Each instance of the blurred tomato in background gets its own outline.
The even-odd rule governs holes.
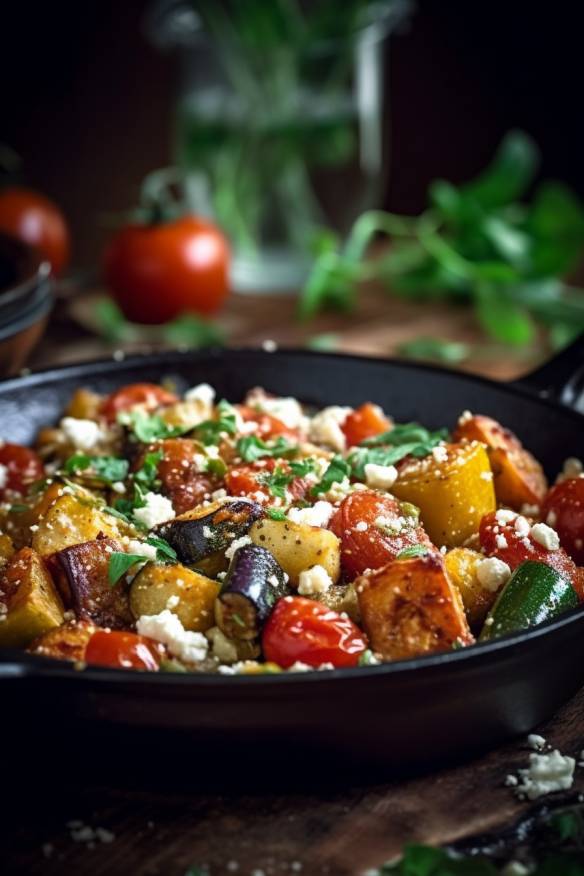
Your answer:
[[[41,256],[49,261],[54,275],[59,276],[68,264],[70,255],[70,236],[67,224],[61,210],[53,202],[43,195],[30,189],[13,186],[0,190],[0,230],[26,243],[39,252]]]

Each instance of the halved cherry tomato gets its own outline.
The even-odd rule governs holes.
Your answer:
[[[555,529],[559,536],[561,545],[578,565],[584,565],[584,477],[568,478],[549,489],[542,506],[542,519]]]
[[[237,408],[242,418],[246,422],[253,422],[257,423],[257,428],[254,433],[260,438],[264,440],[281,436],[297,442],[300,439],[298,433],[294,430],[287,427],[284,423],[274,416],[260,412],[246,405],[239,405]]]
[[[138,383],[125,386],[115,391],[105,398],[100,406],[100,414],[111,422],[115,422],[117,416],[120,412],[129,410],[138,405],[150,411],[159,407],[175,403],[179,400],[176,395],[155,384],[143,383]]]
[[[380,407],[370,402],[366,402],[358,408],[348,415],[341,427],[349,447],[360,443],[364,440],[381,434],[391,429],[392,423],[385,415]]]
[[[44,474],[43,462],[35,451],[17,444],[5,443],[0,446],[0,465],[4,466],[6,470],[0,490],[0,498],[4,498],[8,493],[13,492],[23,494],[31,483],[42,478]]]
[[[361,574],[367,569],[378,569],[393,559],[404,549],[415,544],[420,544],[434,548],[422,526],[417,523],[412,523],[410,518],[402,512],[400,503],[395,499],[370,490],[355,491],[344,499],[331,519],[329,527],[341,540],[341,557],[343,568],[353,575]]]
[[[338,668],[358,665],[359,657],[368,647],[366,636],[348,617],[344,617],[320,603],[306,598],[287,596],[278,601],[264,628],[262,639],[263,652],[267,661],[276,663],[283,668],[288,668],[298,661],[314,667],[329,663]]]
[[[263,480],[278,468],[285,474],[290,474],[289,464],[284,460],[269,458],[246,464],[234,465],[225,476],[225,487],[232,496],[251,496],[257,500],[259,498],[258,493],[262,495],[267,499],[273,499],[273,494]],[[296,500],[303,498],[310,486],[310,482],[303,478],[297,477],[284,486],[286,490]]]
[[[495,511],[483,517],[480,524],[479,535],[481,546],[488,557],[494,556],[506,563],[513,570],[522,563],[528,560],[544,563],[566,577],[571,583],[580,599],[584,599],[584,569],[579,569],[563,548],[548,550],[528,533],[523,535],[523,530],[517,520],[526,520],[518,516],[508,522],[498,522]]]
[[[158,671],[164,651],[163,647],[151,639],[130,632],[110,631],[101,629],[93,633],[86,647],[84,659],[87,664],[119,668],[126,668],[139,669],[147,671]]]
[[[171,499],[176,514],[181,514],[200,504],[205,498],[209,498],[209,494],[218,487],[219,481],[211,475],[198,471],[195,461],[196,445],[190,439],[166,439],[154,445],[149,445],[136,462],[136,469],[140,468],[146,454],[155,451],[160,451],[164,454],[157,467],[157,475],[162,484],[162,492]]]

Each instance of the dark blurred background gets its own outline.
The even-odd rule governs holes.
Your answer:
[[[141,178],[149,171],[170,162],[177,65],[174,55],[158,53],[144,37],[142,23],[146,3],[139,0],[86,0],[82,3],[3,3],[1,23],[0,79],[2,86],[0,141],[10,144],[24,158],[28,182],[58,200],[72,225],[75,264],[88,265],[96,261],[106,232],[103,216],[134,204]],[[410,24],[392,38],[388,72],[391,95],[391,168],[385,205],[397,211],[413,212],[423,207],[427,183],[438,175],[460,182],[484,166],[505,130],[518,125],[532,134],[544,152],[543,174],[565,180],[584,196],[584,174],[580,133],[581,43],[578,4],[563,0],[552,5],[495,0],[483,4],[466,0],[419,0]]]

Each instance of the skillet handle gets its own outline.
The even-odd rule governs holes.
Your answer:
[[[537,392],[541,396],[561,403],[580,412],[584,412],[584,334],[582,334],[566,348],[542,366],[514,382],[515,385]]]

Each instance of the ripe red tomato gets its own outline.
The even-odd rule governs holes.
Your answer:
[[[219,310],[229,292],[229,249],[226,239],[216,226],[205,220],[190,216],[166,223],[147,225],[127,225],[114,236],[106,253],[104,264],[106,281],[122,311],[129,320],[149,324],[161,324],[185,312],[212,314]]]
[[[378,406],[370,402],[366,402],[347,416],[341,428],[345,435],[348,446],[356,445],[360,443],[364,440],[381,434],[391,429],[392,423]]]
[[[263,440],[267,440],[271,438],[284,437],[292,441],[298,441],[299,437],[298,432],[288,427],[279,419],[271,415],[259,412],[251,407],[244,405],[239,405],[237,408],[242,418],[246,422],[256,422],[258,427],[254,433],[255,435]]]
[[[128,668],[149,671],[158,671],[164,650],[159,644],[148,638],[129,632],[98,630],[91,636],[86,647],[84,658],[87,664],[119,668]]]
[[[29,485],[44,476],[44,467],[41,459],[35,451],[17,444],[5,443],[0,446],[0,464],[6,468],[5,478],[0,490],[0,498],[4,499],[8,492],[24,493]]]
[[[516,530],[516,518],[509,522],[503,523],[498,522],[495,511],[484,516],[481,521],[479,531],[480,544],[487,556],[494,556],[506,563],[513,570],[527,559],[547,564],[570,581],[580,599],[584,599],[584,569],[580,569],[562,548],[555,550],[548,550],[528,534],[524,535]]]
[[[298,661],[314,667],[329,663],[336,667],[356,666],[360,656],[368,647],[366,636],[348,617],[344,617],[320,603],[306,598],[287,596],[278,601],[264,628],[262,639],[263,652],[267,661],[273,662],[284,668],[288,668]]]
[[[143,383],[129,384],[116,390],[104,399],[100,406],[100,414],[110,422],[115,422],[118,414],[139,405],[146,410],[153,410],[161,406],[173,404],[178,401],[178,397],[172,393],[155,384]]]
[[[198,471],[194,459],[196,451],[196,445],[190,439],[166,439],[154,445],[149,446],[145,452],[162,451],[163,457],[157,466],[157,474],[162,484],[162,492],[171,499],[176,514],[182,514],[200,504],[209,494],[219,486],[219,480],[205,473]],[[144,455],[137,462],[136,469],[140,468]]]
[[[545,497],[542,507],[542,519],[555,529],[559,536],[562,546],[577,564],[584,565],[584,477],[565,479],[551,488]]]
[[[368,490],[355,491],[344,499],[331,519],[329,527],[341,540],[341,557],[343,568],[353,575],[361,574],[367,569],[376,569],[385,565],[393,559],[404,549],[415,544],[422,544],[430,548],[434,548],[421,525],[415,525],[402,513],[400,503],[392,497]]]
[[[272,499],[273,495],[267,485],[262,482],[263,478],[273,473],[276,468],[280,469],[284,474],[289,474],[290,470],[286,460],[269,458],[246,464],[236,464],[225,474],[225,487],[232,496],[249,496],[257,500],[256,493],[261,493],[266,499]],[[284,486],[286,491],[290,493],[295,501],[304,497],[310,485],[306,479],[297,477]]]
[[[15,237],[31,246],[50,262],[54,274],[59,275],[68,263],[70,254],[70,236],[64,216],[56,205],[43,195],[28,189],[16,187],[9,187],[0,192],[0,231]]]

